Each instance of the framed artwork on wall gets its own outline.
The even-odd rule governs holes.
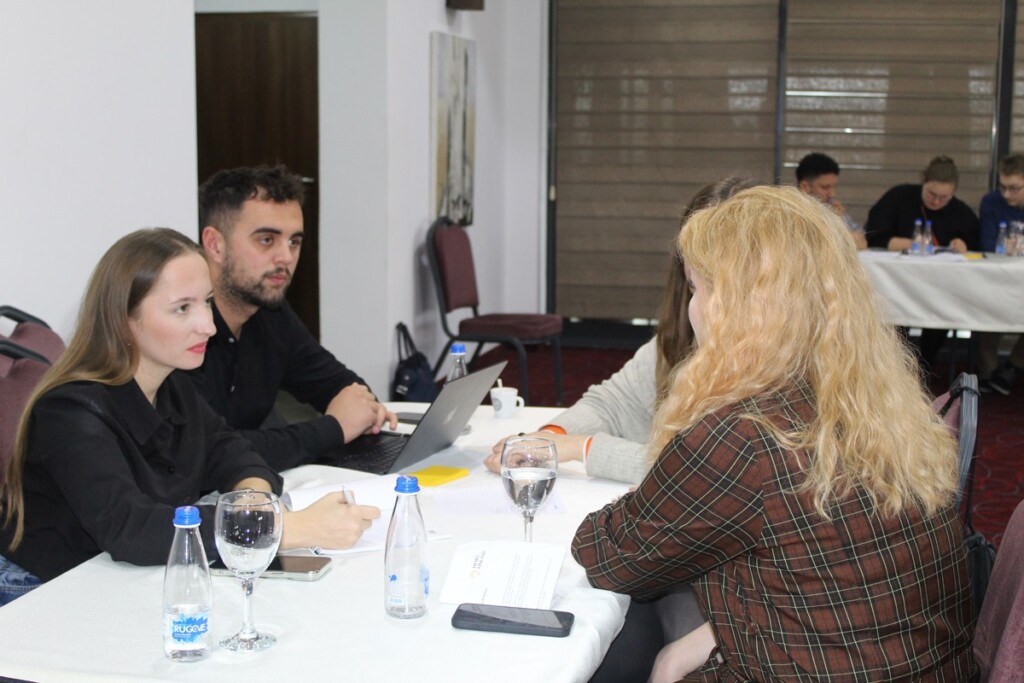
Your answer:
[[[431,32],[431,204],[432,220],[443,215],[462,225],[470,225],[473,221],[473,182],[475,143],[476,46],[474,41],[445,33]]]

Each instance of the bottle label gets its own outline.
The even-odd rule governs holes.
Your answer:
[[[208,632],[208,613],[202,612],[192,614],[179,614],[170,621],[170,636],[176,643],[185,644],[193,644],[202,640]]]

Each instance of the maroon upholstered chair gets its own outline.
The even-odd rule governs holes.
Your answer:
[[[995,562],[981,609],[973,643],[973,652],[981,670],[981,681],[991,683],[1005,683],[1021,681],[1024,670],[1024,501],[1017,506],[1006,527]]]
[[[65,348],[65,344],[59,335],[55,332],[42,320],[11,306],[0,306],[0,318],[7,318],[17,323],[9,336],[0,335],[0,340],[7,340],[21,347],[37,353],[45,357],[50,363],[55,362]]]
[[[434,367],[435,376],[443,363],[451,344],[457,341],[478,343],[470,364],[476,360],[484,343],[499,343],[515,348],[518,355],[521,375],[519,390],[525,401],[529,403],[527,360],[524,345],[549,344],[553,350],[557,405],[562,404],[562,384],[560,339],[563,326],[562,317],[553,314],[494,313],[481,315],[478,309],[479,301],[472,251],[468,236],[463,228],[442,216],[428,230],[426,248],[437,294],[443,330],[449,339]],[[460,321],[457,331],[451,331],[447,314],[462,308],[471,308],[473,316]]]
[[[4,480],[7,464],[12,454],[15,434],[22,411],[29,396],[49,366],[48,360],[36,353],[5,340],[0,340],[0,482]]]

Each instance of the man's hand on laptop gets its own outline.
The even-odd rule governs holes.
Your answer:
[[[378,401],[366,386],[359,384],[353,384],[346,387],[333,398],[325,413],[335,418],[341,426],[346,444],[362,434],[378,434],[386,422],[392,431],[397,428],[397,416]]]

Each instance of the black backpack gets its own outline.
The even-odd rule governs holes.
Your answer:
[[[390,397],[392,401],[431,402],[437,396],[438,390],[434,380],[433,370],[425,356],[417,350],[407,326],[400,322],[396,326],[399,360],[391,386]]]

